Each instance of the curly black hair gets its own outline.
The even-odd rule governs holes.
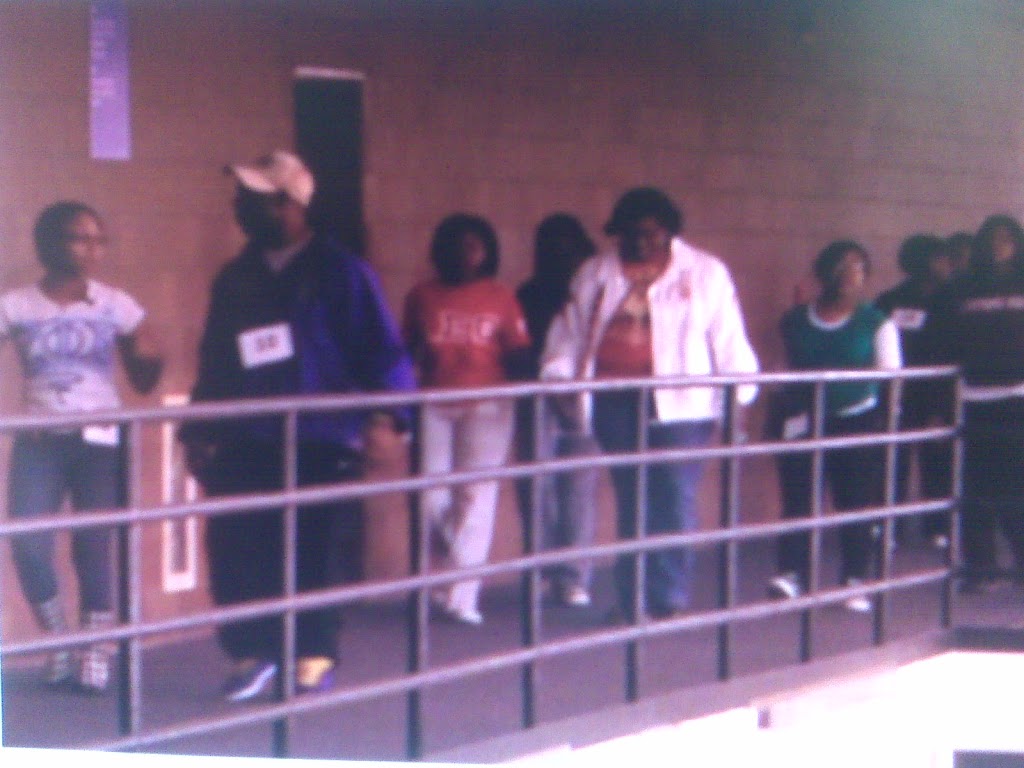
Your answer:
[[[486,255],[475,277],[491,277],[497,274],[500,258],[497,237],[493,226],[485,219],[479,216],[465,213],[455,213],[444,218],[434,231],[430,248],[430,259],[436,270],[439,278],[444,284],[455,285],[462,281],[462,242],[465,235],[470,233],[478,236],[484,244]]]
[[[1010,234],[1015,244],[1015,248],[1012,265],[1015,272],[1024,274],[1024,232],[1020,223],[1012,216],[1005,214],[996,214],[986,218],[973,239],[970,263],[971,270],[979,274],[992,273],[995,263],[992,244],[995,231],[1000,228],[1005,228]]]

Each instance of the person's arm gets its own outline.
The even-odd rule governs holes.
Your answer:
[[[748,339],[742,314],[734,285],[725,267],[720,265],[722,273],[717,276],[716,283],[710,287],[714,295],[715,307],[709,330],[709,339],[715,371],[722,374],[735,373],[755,373],[759,371],[758,359]],[[737,398],[742,405],[749,405],[757,396],[757,384],[746,384],[737,388]]]
[[[424,335],[422,327],[422,315],[420,310],[421,294],[418,285],[407,294],[403,304],[401,335],[413,362],[414,369],[418,368],[421,364],[424,348]]]
[[[162,374],[164,362],[161,342],[150,323],[143,320],[133,333],[118,338],[118,348],[130,385],[141,394],[147,394],[153,390]]]
[[[540,361],[540,378],[551,380],[570,380],[581,377],[584,373],[584,357],[590,334],[587,330],[588,326],[595,326],[600,309],[599,304],[600,293],[596,286],[596,280],[588,263],[577,274],[571,283],[569,299],[551,323],[544,343]]]
[[[587,355],[598,331],[600,307],[604,292],[586,264],[571,282],[569,299],[552,322],[545,339],[540,364],[540,379],[545,380],[565,380],[582,379],[586,375]],[[550,401],[563,423],[563,427],[569,430],[578,430],[584,428],[583,397],[575,393],[561,396],[553,396]]]
[[[902,355],[899,332],[896,326],[891,320],[887,319],[880,326],[876,332],[874,340],[875,358],[875,367],[882,370],[897,370],[903,367]]]
[[[386,304],[376,276],[367,263],[354,259],[349,264],[349,288],[353,299],[348,304],[348,319],[341,327],[343,337],[339,337],[339,343],[346,345],[346,351],[358,373],[360,385],[365,391],[413,391],[417,386],[413,363],[394,318]],[[411,425],[411,414],[408,407],[380,410],[375,416],[388,417],[397,432],[407,432]],[[370,418],[368,426],[380,427],[386,425],[386,418]]]
[[[511,293],[508,299],[508,306],[504,316],[504,326],[501,331],[500,335],[503,352],[502,359],[507,379],[512,381],[528,379],[534,362],[533,344],[519,300]]]
[[[197,376],[190,395],[190,402],[201,402],[225,397],[225,391],[221,382],[224,376],[230,376],[232,367],[229,361],[233,360],[236,351],[227,316],[227,302],[225,292],[227,281],[222,274],[213,283],[202,335],[199,346]],[[186,465],[190,473],[202,483],[215,460],[218,450],[217,431],[227,428],[228,422],[186,421],[179,426],[178,437],[185,450]]]

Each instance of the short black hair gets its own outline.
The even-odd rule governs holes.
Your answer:
[[[857,242],[849,239],[843,239],[831,242],[818,254],[813,263],[813,272],[818,281],[824,286],[829,286],[833,284],[835,271],[845,254],[851,251],[855,252],[863,259],[866,271],[870,272],[870,258],[866,249]]]
[[[973,239],[970,263],[970,268],[974,271],[982,273],[989,272],[994,268],[994,255],[992,249],[992,241],[995,231],[1000,228],[1006,228],[1015,242],[1015,251],[1012,262],[1014,270],[1018,272],[1024,272],[1024,231],[1017,219],[1007,214],[996,214],[986,218]]]
[[[596,251],[596,246],[577,217],[567,213],[559,212],[545,217],[538,225],[535,233],[534,256],[534,269],[536,274],[545,274],[551,271],[557,261],[561,260],[582,261],[592,256]]]
[[[957,250],[964,248],[969,251],[972,246],[974,235],[965,231],[958,231],[950,235],[946,240],[947,246],[951,249]]]
[[[629,190],[621,196],[615,205],[610,218],[603,229],[608,236],[628,234],[643,218],[653,217],[660,226],[674,235],[682,232],[684,223],[683,213],[662,190],[654,187],[638,187]]]
[[[72,221],[82,214],[90,215],[101,223],[102,219],[93,208],[81,202],[64,200],[54,203],[46,207],[37,217],[33,230],[33,235],[37,258],[46,269],[62,268],[64,260],[64,251],[63,246],[68,227]]]
[[[457,285],[461,279],[461,256],[462,240],[466,234],[476,234],[484,244],[486,255],[475,277],[492,277],[497,274],[500,258],[497,237],[493,226],[485,219],[476,215],[464,213],[455,213],[444,218],[434,231],[430,248],[430,259],[434,266],[441,281],[449,285]]]
[[[948,252],[947,241],[935,234],[914,234],[904,240],[900,247],[897,258],[900,267],[904,273],[913,278],[922,278],[928,276],[931,260]]]

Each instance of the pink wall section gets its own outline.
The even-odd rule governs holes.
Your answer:
[[[897,279],[894,256],[901,238],[913,232],[973,229],[992,211],[1024,214],[1024,103],[1017,96],[1024,68],[1020,44],[1024,13],[1014,0],[954,3],[697,2],[655,3],[353,1],[129,0],[133,154],[129,162],[93,162],[88,157],[88,4],[79,0],[13,0],[0,4],[0,287],[6,288],[37,276],[29,235],[36,212],[56,198],[84,198],[106,215],[114,242],[104,276],[140,298],[166,341],[169,365],[159,395],[190,388],[210,279],[241,242],[229,212],[231,187],[219,170],[229,160],[247,159],[292,142],[291,91],[296,66],[350,69],[365,75],[365,187],[370,259],[380,271],[392,307],[425,272],[428,237],[438,219],[457,208],[478,212],[495,222],[504,252],[501,278],[517,284],[529,271],[533,227],[549,211],[576,212],[596,237],[616,197],[630,185],[661,185],[686,209],[689,238],[721,255],[734,272],[753,342],[768,369],[780,358],[775,326],[816,251],[834,237],[851,236],[864,242],[877,260],[872,289],[880,291]],[[403,552],[400,515],[375,529],[372,559],[377,574],[395,570]],[[15,410],[18,398],[14,354],[0,350],[0,409]],[[28,631],[4,546],[4,587],[16,610],[4,612],[4,632]],[[497,557],[515,551],[519,526],[512,506],[504,504],[496,540]],[[163,615],[203,600],[202,596],[162,597],[154,585],[147,597],[147,613]],[[771,468],[758,467],[750,480],[752,498],[775,498]],[[772,518],[773,502],[743,513]]]

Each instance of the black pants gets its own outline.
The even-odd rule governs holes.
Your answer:
[[[965,412],[964,473],[964,502],[962,520],[962,538],[964,567],[966,571],[981,574],[997,569],[996,532],[1002,528],[1018,568],[1024,567],[1024,421],[1024,403],[1017,403],[1018,397],[1008,401],[969,404]]]
[[[283,595],[283,509],[249,511],[209,518],[206,529],[206,544],[212,593],[217,606]],[[333,586],[362,577],[363,529],[364,525],[362,503],[357,500],[299,508],[298,515],[297,587],[300,592]],[[219,454],[215,471],[208,478],[206,492],[214,496],[277,490],[282,489],[283,467],[282,452],[279,446],[252,443],[226,445]],[[218,631],[220,645],[231,658],[275,659],[281,654],[282,617],[270,616],[223,625]],[[298,451],[298,478],[300,486],[335,483],[356,478],[361,473],[357,457],[333,444],[301,444]],[[300,613],[297,617],[297,655],[336,657],[341,611],[332,607]]]
[[[903,504],[911,499],[910,476],[912,458],[916,453],[921,498],[927,500],[946,498],[952,494],[952,464],[953,452],[951,442],[930,440],[919,443],[903,444],[896,447],[896,501]],[[925,428],[930,425],[929,416],[932,409],[924,407],[915,402],[904,402],[900,428],[910,430]],[[925,537],[949,533],[949,515],[945,512],[928,515],[922,519],[922,532]]]
[[[880,445],[828,450],[824,455],[822,480],[831,491],[832,505],[836,511],[847,511],[881,505],[884,499],[884,475],[885,447]],[[781,484],[783,517],[789,519],[806,517],[810,514],[813,486],[812,453],[790,453],[780,455],[777,461]],[[841,558],[840,579],[867,578],[872,574],[877,558],[877,544],[870,524],[846,525],[839,529]],[[796,533],[780,537],[778,566],[780,573],[795,572],[804,585],[808,583],[810,533]],[[878,431],[883,425],[878,408],[866,414],[826,419],[825,430],[826,436],[853,435]]]

